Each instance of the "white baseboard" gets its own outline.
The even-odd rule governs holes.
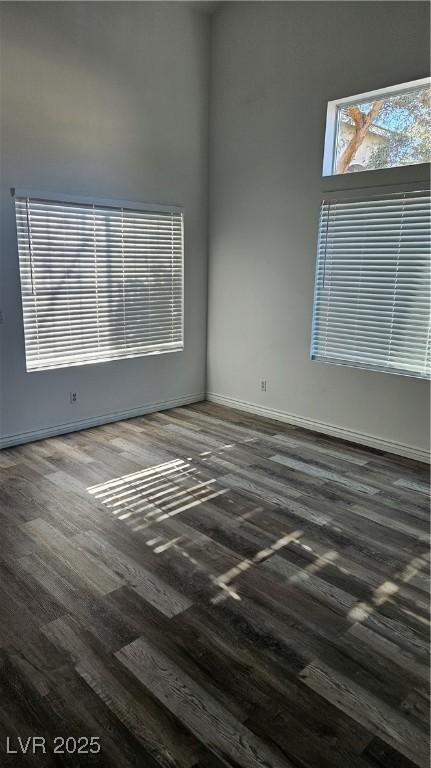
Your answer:
[[[371,447],[387,452],[429,463],[431,455],[427,451],[413,446],[389,440],[368,434],[350,430],[342,427],[311,419],[306,418],[275,409],[211,392],[206,395],[207,400],[223,405],[301,427],[309,430],[326,434],[366,446]]]
[[[202,392],[164,401],[149,403],[133,409],[110,413],[90,418],[62,424],[22,433],[4,436],[0,438],[0,449],[14,446],[42,439],[85,429],[135,417],[158,411],[177,407],[201,401],[205,399],[205,393]]]
[[[385,439],[365,433],[358,432],[334,425],[299,416],[286,412],[215,393],[206,393],[201,392],[169,400],[151,403],[132,409],[105,414],[99,416],[21,433],[4,436],[0,438],[0,449],[9,447],[106,424],[201,401],[206,399],[223,405],[297,426],[313,431],[326,434],[366,446],[425,462],[430,462],[430,454],[425,450],[409,445]]]

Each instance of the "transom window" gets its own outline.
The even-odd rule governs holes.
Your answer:
[[[45,199],[35,196],[17,194],[15,201],[27,371],[37,371],[153,354],[183,350],[183,214],[178,208]]]
[[[329,175],[396,167],[429,162],[431,158],[431,101],[430,78],[425,78],[418,81],[359,95],[359,96],[333,101],[328,103],[323,175]]]

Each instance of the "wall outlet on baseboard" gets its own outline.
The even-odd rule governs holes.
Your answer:
[[[77,393],[75,392],[70,392],[69,395],[69,400],[70,404],[76,404],[77,402]]]
[[[266,379],[262,379],[260,383],[260,389],[262,392],[266,392],[267,390],[267,381]]]

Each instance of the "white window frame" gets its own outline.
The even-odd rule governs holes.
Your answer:
[[[379,99],[383,96],[389,96],[401,94],[422,87],[431,87],[431,77],[427,77],[393,86],[390,86],[349,97],[329,101],[327,106],[323,164],[322,176],[333,176],[339,178],[354,172],[347,172],[347,174],[336,174],[334,171],[338,125],[337,120],[339,106],[352,105],[366,101]],[[375,169],[374,172],[384,170],[386,169]],[[398,167],[410,167],[408,166],[395,166]],[[366,169],[372,172],[374,169]]]
[[[128,355],[76,362],[70,364],[38,368],[32,368],[30,372],[37,374],[71,367],[92,365],[129,359],[133,357],[143,357],[155,355],[176,353],[184,351],[184,273],[185,269],[184,256],[184,224],[185,210],[184,206],[173,204],[146,203],[128,200],[91,196],[73,195],[54,192],[50,193],[33,189],[12,187],[10,190],[13,203],[15,203],[15,198],[27,198],[56,203],[66,203],[110,207],[114,209],[127,209],[152,213],[171,213],[180,214],[182,218],[181,263],[181,346],[177,349],[172,350],[166,349],[145,351],[135,355]]]

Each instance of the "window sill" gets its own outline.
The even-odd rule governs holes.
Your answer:
[[[400,167],[347,173],[328,176],[322,176],[322,185],[321,190],[323,194],[330,192],[345,190],[366,189],[370,189],[375,187],[394,186],[419,183],[429,185],[430,181],[430,163],[419,164]]]

